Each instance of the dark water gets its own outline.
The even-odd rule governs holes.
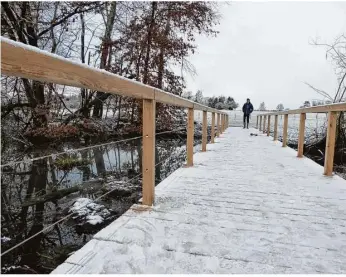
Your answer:
[[[113,191],[95,203],[103,205],[110,212],[98,224],[89,224],[84,218],[66,219],[17,248],[1,257],[2,273],[48,273],[65,260],[71,252],[78,250],[98,231],[125,212],[132,204],[137,202],[141,196],[141,177],[135,177],[141,173],[141,140],[137,139],[124,143],[108,145],[24,163],[6,167],[2,169],[1,191],[1,243],[2,253],[8,249],[67,215],[71,206],[79,197],[95,199],[107,192]],[[183,164],[186,158],[185,139],[175,139],[157,139],[156,144],[156,184],[164,179]]]

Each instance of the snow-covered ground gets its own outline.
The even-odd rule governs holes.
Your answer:
[[[73,213],[73,219],[77,220],[83,224],[88,224],[95,225],[103,223],[106,218],[110,216],[110,212],[104,205],[98,204],[92,201],[91,199],[87,198],[78,198],[69,210],[69,213]]]
[[[323,176],[323,168],[308,158],[298,159],[293,149],[285,148],[264,135],[250,136],[254,129],[246,130],[239,128],[227,129],[213,145],[208,145],[208,152],[198,152],[194,157],[195,166],[188,168],[180,168],[157,186],[155,206],[151,208],[135,205],[118,219],[95,235],[93,239],[71,256],[52,273],[58,274],[76,273],[80,274],[135,273],[193,273],[197,274],[204,273],[287,273],[346,273],[346,213],[346,181],[337,176],[329,177]]]
[[[2,236],[1,239],[1,243],[5,243],[11,241],[11,238],[4,236]]]

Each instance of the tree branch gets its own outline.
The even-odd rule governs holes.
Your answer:
[[[58,21],[54,23],[46,29],[42,31],[38,34],[38,37],[40,37],[45,34],[51,30],[55,27],[63,23],[68,19],[77,14],[83,13],[95,9],[95,6],[93,6],[88,9],[80,9],[80,7],[76,7],[73,12],[72,12],[68,14]],[[97,4],[96,6],[98,6]]]
[[[318,89],[309,84],[305,82],[303,82],[315,91],[321,95],[328,98],[330,101],[333,101],[333,99],[328,93]]]

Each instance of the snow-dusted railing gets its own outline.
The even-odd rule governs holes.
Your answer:
[[[187,141],[187,166],[193,166],[194,115],[194,110],[199,110],[203,111],[202,151],[206,151],[207,139],[207,113],[212,112],[212,138],[211,142],[214,142],[215,131],[214,128],[217,127],[217,136],[225,130],[228,125],[228,114],[167,92],[123,77],[82,63],[73,61],[28,45],[13,41],[7,38],[1,37],[1,71],[3,75],[12,76],[30,79],[38,81],[89,89],[120,95],[137,98],[143,100],[143,141],[142,180],[143,184],[142,195],[143,193],[142,202],[145,205],[152,205],[154,201],[155,175],[155,124],[156,102],[187,108],[188,112]],[[215,115],[217,115],[217,122],[215,126]]]
[[[327,136],[325,154],[324,170],[324,174],[328,176],[332,176],[333,170],[333,165],[335,148],[336,128],[337,113],[339,112],[346,111],[346,102],[327,105],[317,106],[292,110],[276,112],[265,113],[257,115],[257,122],[256,127],[261,131],[266,132],[268,137],[270,134],[270,122],[271,116],[275,116],[274,129],[274,141],[278,140],[278,115],[284,115],[283,135],[282,146],[287,147],[288,120],[288,114],[300,114],[299,132],[298,143],[298,150],[297,157],[303,157],[303,152],[304,146],[306,113],[328,113],[328,119]],[[267,127],[266,125],[267,117],[268,118]]]
[[[1,37],[1,55],[2,53],[1,66],[2,74],[9,76],[15,76],[39,81],[88,89],[142,99],[151,99],[166,104],[210,112],[226,114],[217,110],[178,96],[164,91],[137,81],[128,79],[122,76],[75,61],[38,49],[38,48]]]

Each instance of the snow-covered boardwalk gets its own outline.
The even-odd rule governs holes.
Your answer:
[[[323,176],[323,168],[307,158],[298,159],[294,150],[285,148],[264,135],[250,136],[255,130],[245,130],[238,128],[228,128],[213,145],[208,144],[208,151],[197,153],[194,157],[195,167],[178,169],[156,188],[156,202],[154,207],[149,209],[139,205],[135,205],[121,217],[94,236],[94,238],[57,268],[53,273],[244,273],[346,273],[346,181],[336,176],[330,177]]]

